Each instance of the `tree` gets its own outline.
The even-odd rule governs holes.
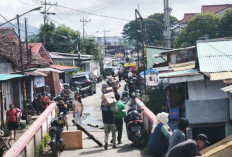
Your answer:
[[[49,23],[51,24],[41,25],[39,33],[36,35],[31,36],[29,42],[43,42],[44,40],[44,35],[46,32],[45,45],[46,49],[49,51],[53,52],[70,53],[77,53],[77,45],[79,38],[80,33],[68,27],[63,25],[61,26],[56,26],[53,22]],[[100,55],[99,44],[95,42],[95,40],[94,39],[90,39],[84,38],[85,39],[81,39],[81,53],[83,54],[94,55],[97,60],[99,61],[100,59]]]
[[[219,16],[211,13],[200,13],[191,20],[190,21],[186,27],[180,31],[179,35],[174,41],[174,47],[177,48],[191,46],[195,45],[197,40],[201,37],[203,37],[207,35],[207,37],[211,39],[214,38],[218,37],[220,32],[219,33],[219,28],[220,20]]]
[[[154,44],[156,44],[161,45],[159,44],[163,43],[164,38],[163,35],[164,27],[164,23],[163,18],[164,20],[164,14],[158,13],[151,15],[144,19],[143,26],[145,28],[146,32],[146,36],[151,43],[153,45],[158,46]],[[123,32],[124,33],[122,33],[125,40],[129,42],[133,42],[136,41],[136,22],[137,21],[133,20],[128,23],[124,25]],[[178,20],[174,17],[172,16],[170,17],[171,25],[172,25]],[[142,38],[140,33],[139,36],[138,40],[142,42]],[[139,19],[138,21],[138,29],[140,29],[139,24],[140,26]]]
[[[220,37],[227,37],[232,36],[232,9],[230,9],[226,11],[224,15],[221,19],[220,25],[219,27],[220,33]]]

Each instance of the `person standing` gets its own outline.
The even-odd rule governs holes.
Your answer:
[[[114,113],[118,112],[117,111],[117,107],[115,103],[114,106],[109,106],[101,105],[102,116],[104,125],[105,140],[105,144],[104,149],[107,150],[108,148],[108,139],[110,132],[112,132],[112,136],[113,138],[112,142],[113,144],[113,148],[116,148],[116,133],[115,120]]]
[[[189,123],[188,119],[184,118],[181,118],[178,125],[178,129],[174,130],[174,131],[170,139],[168,150],[168,151],[176,145],[185,141],[185,135],[184,131],[185,133],[187,126],[188,128]]]
[[[64,98],[60,97],[59,96],[58,101],[57,107],[59,111],[59,114],[61,114],[61,112],[64,117],[65,127],[66,125],[67,131],[69,129],[68,126],[68,119],[67,110],[67,106],[63,100],[63,99]]]
[[[163,157],[166,153],[168,149],[169,141],[168,141],[171,137],[172,134],[167,123],[168,123],[168,118],[169,114],[164,112],[160,112],[156,117],[156,122],[154,122],[151,136],[150,137],[148,144],[148,149],[153,153],[153,157]]]
[[[131,78],[133,74],[132,73],[130,68],[128,74],[128,79],[130,79]]]
[[[13,139],[16,140],[16,129],[18,128],[17,117],[18,119],[17,114],[17,110],[15,109],[13,104],[10,104],[10,109],[7,110],[6,114],[7,126],[9,131],[10,129],[10,139],[12,139],[12,135],[12,131],[14,131],[14,137]]]
[[[73,108],[73,117],[76,121],[77,122],[81,125],[82,123],[81,119],[83,112],[83,108],[84,110],[83,104],[81,100],[81,98],[79,94],[80,93],[75,93],[75,98],[72,102]]]
[[[208,137],[204,134],[199,134],[196,138],[196,140],[195,141],[190,139],[184,142],[180,143],[175,146],[167,153],[166,157],[198,157],[202,155],[198,152],[203,149],[208,145],[210,145],[210,142],[208,142]]]
[[[122,111],[125,110],[125,106],[120,100],[120,96],[119,94],[115,94],[115,98],[117,102],[116,103],[118,110],[119,111],[114,114],[115,118],[115,121],[116,129],[118,133],[118,138],[117,136],[118,144],[122,144],[121,139],[122,139],[123,123],[123,118],[127,115],[125,114],[127,113]]]

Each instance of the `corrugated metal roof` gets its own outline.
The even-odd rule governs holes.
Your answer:
[[[170,53],[175,53],[179,51],[186,50],[190,50],[195,49],[195,46],[190,46],[192,47],[188,47],[176,49],[168,50],[161,52],[161,55],[166,55]]]
[[[199,75],[200,74],[197,69],[189,69],[191,70],[187,70],[174,72],[163,73],[158,75],[160,79],[161,78],[168,78],[173,77],[186,76],[195,75]]]
[[[231,92],[232,94],[232,85],[222,88],[221,89],[222,91],[227,92]]]
[[[26,76],[27,75],[15,74],[0,74],[0,81],[4,81],[16,78],[18,78]]]
[[[224,80],[232,78],[232,72],[221,72],[217,73],[212,73],[208,74],[210,75],[210,80]]]
[[[187,70],[195,68],[195,61],[191,62],[188,62],[175,64],[171,64],[170,67],[175,71],[180,71]]]
[[[52,68],[66,72],[69,71],[75,71],[79,69],[77,67],[73,67],[60,65],[51,65]]]
[[[199,63],[200,71],[202,72],[206,72],[210,73],[215,72],[221,72],[232,71],[232,40],[212,40],[210,41],[203,41],[197,42],[197,48]]]
[[[163,57],[165,60],[161,59],[163,58],[159,57],[162,51],[163,52],[168,50],[170,49],[161,48],[151,47],[147,47],[147,68],[152,68],[154,64],[155,63],[159,63],[157,64],[161,63],[166,62],[164,61],[167,60],[167,56],[163,56]]]

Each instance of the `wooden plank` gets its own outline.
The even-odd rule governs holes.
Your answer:
[[[203,156],[207,156],[207,157],[212,155],[228,147],[232,146],[232,141],[225,143],[213,149],[202,155]]]
[[[212,145],[201,151],[199,152],[202,154],[204,154],[209,151],[221,145],[230,141],[232,141],[232,135],[230,136],[229,136],[218,142],[213,145]]]

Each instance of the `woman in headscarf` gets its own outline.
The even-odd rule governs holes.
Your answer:
[[[162,113],[157,114],[156,119],[154,122],[152,130],[148,144],[148,149],[153,153],[153,157],[162,157],[164,156],[168,149],[169,141],[170,136],[171,138],[172,133],[169,128],[168,124],[168,118],[169,114],[164,112],[160,112]]]

